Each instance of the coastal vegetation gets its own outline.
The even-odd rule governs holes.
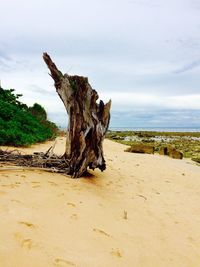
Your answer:
[[[161,152],[163,147],[171,147],[176,149],[182,152],[185,158],[190,158],[196,162],[200,163],[200,132],[163,132],[143,131],[109,131],[107,134],[107,138],[129,146],[137,145],[142,144],[148,145],[154,147],[155,152]]]
[[[4,89],[0,87],[0,145],[26,146],[33,144],[37,142],[42,142],[48,139],[51,139],[55,137],[58,131],[57,126],[52,122],[47,119],[47,113],[43,107],[36,103],[32,107],[28,107],[26,104],[22,103],[19,99],[22,95],[16,94],[14,89]]]

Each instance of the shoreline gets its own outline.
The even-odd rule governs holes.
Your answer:
[[[154,148],[155,152],[159,153],[163,147],[170,147],[182,153],[184,158],[189,158],[198,164],[200,161],[200,132],[166,132],[144,131],[109,131],[107,134],[107,138],[126,145],[132,146],[140,144],[145,146],[148,145]]]
[[[189,132],[187,133],[194,132],[200,132],[200,127],[109,127],[108,131],[141,131],[146,132],[144,131],[151,132],[184,132]]]

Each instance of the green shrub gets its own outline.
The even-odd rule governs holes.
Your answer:
[[[31,107],[29,108],[29,112],[30,111],[32,115],[36,116],[40,121],[47,120],[47,114],[45,110],[42,106],[37,103],[36,103]]]
[[[38,142],[42,142],[48,139],[50,139],[56,136],[58,130],[57,126],[53,123],[47,120],[47,115],[45,110],[43,107],[36,103],[32,107],[28,108],[25,104],[21,103],[18,99],[21,95],[15,95],[13,89],[7,90],[0,88],[0,145],[11,145],[18,146],[22,145],[26,146]]]

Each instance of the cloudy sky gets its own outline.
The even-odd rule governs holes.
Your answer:
[[[77,0],[25,0],[0,0],[1,19],[0,28],[0,80],[3,88],[15,88],[17,92],[23,94],[23,101],[29,105],[37,102],[41,104],[47,109],[49,117],[62,126],[67,126],[67,120],[65,111],[60,100],[55,91],[52,80],[42,59],[42,52],[48,52],[61,71],[79,75],[88,76],[91,84],[98,92],[101,99],[106,100],[112,99],[111,127],[140,127],[163,127],[188,126],[195,127],[200,126],[200,0]]]

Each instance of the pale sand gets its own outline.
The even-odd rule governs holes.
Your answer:
[[[167,157],[154,155],[133,154],[124,152],[124,146],[111,141],[105,140],[105,155],[107,162],[107,170],[102,173],[98,171],[92,172],[93,176],[80,179],[74,179],[58,174],[54,174],[41,171],[0,171],[0,267],[38,267],[61,266],[106,267],[158,267],[172,266],[177,267],[200,267],[200,168],[185,161],[171,159]],[[30,149],[22,149],[26,152],[35,151],[45,151],[49,148],[50,142]],[[56,149],[62,155],[65,140],[58,138]]]

